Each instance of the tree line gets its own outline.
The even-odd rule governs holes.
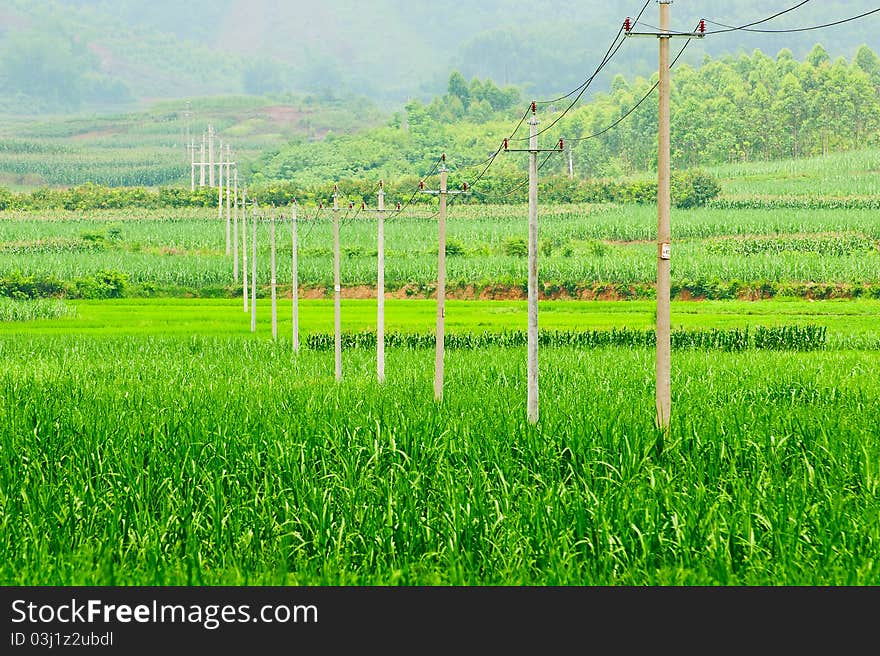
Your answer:
[[[880,59],[868,46],[860,46],[851,62],[841,57],[832,61],[824,47],[817,44],[803,61],[797,61],[789,50],[782,49],[775,58],[761,52],[704,60],[699,68],[681,64],[672,69],[672,165],[680,170],[732,162],[806,157],[880,143]],[[527,107],[528,98],[511,86],[499,88],[490,80],[472,79],[468,85],[460,73],[452,72],[447,92],[427,104],[413,99],[384,126],[353,135],[330,135],[321,142],[296,141],[265,155],[254,164],[252,172],[257,181],[284,180],[310,185],[354,178],[397,178],[404,172],[429,172],[439,153],[447,153],[450,168],[473,180]],[[651,92],[657,77],[628,79],[618,74],[607,91],[585,104],[576,106],[540,140],[544,148],[561,136],[572,151],[572,167],[577,177],[620,177],[650,172],[656,165],[657,131],[657,99]],[[525,170],[527,158],[499,153],[485,178],[508,177]],[[567,108],[570,98],[541,108],[542,128]],[[547,161],[542,173],[567,173],[568,157],[553,156]],[[514,139],[527,137],[526,125],[521,125]]]

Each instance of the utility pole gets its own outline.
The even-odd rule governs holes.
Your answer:
[[[339,221],[338,185],[334,185],[333,202],[333,230],[334,252],[333,258],[334,274],[334,341],[335,363],[335,381],[341,381],[342,377],[341,334],[341,289],[340,266]]]
[[[247,242],[247,210],[246,203],[247,199],[246,190],[246,186],[242,190],[241,206],[242,204],[242,255],[243,261],[242,265],[243,289],[243,304],[244,312],[248,313],[248,265]]]
[[[222,222],[223,216],[223,169],[222,158],[223,156],[222,141],[219,146],[219,153],[218,153],[220,160],[218,163],[218,220]],[[227,229],[226,236],[226,253],[228,256],[230,249],[229,236],[229,232]]]
[[[299,339],[298,304],[298,263],[297,204],[296,199],[293,199],[292,210],[292,325],[292,344],[294,352],[298,353],[300,348]]]
[[[440,402],[443,398],[445,347],[445,301],[446,279],[446,234],[447,212],[447,195],[453,194],[467,193],[466,183],[461,191],[449,191],[447,187],[448,171],[445,164],[446,158],[444,153],[441,157],[440,180],[440,187],[439,191],[428,190],[424,188],[424,182],[420,181],[419,188],[422,193],[439,194],[438,249],[438,264],[436,326],[435,333],[435,369],[434,392],[435,401]]]
[[[534,110],[529,123],[529,213],[528,236],[528,314],[527,355],[527,415],[529,423],[536,424],[538,420],[538,317],[537,260],[538,238],[537,204],[538,200],[537,189],[537,157],[538,149],[537,130],[538,122]]]
[[[656,360],[655,370],[656,386],[656,410],[655,425],[659,430],[669,430],[671,415],[671,272],[670,259],[671,255],[670,128],[670,71],[669,42],[672,37],[703,38],[705,30],[705,22],[701,19],[695,33],[671,33],[670,5],[672,0],[659,0],[659,33],[633,33],[631,20],[627,18],[624,23],[624,36],[650,36],[659,38],[659,61],[658,156],[658,176],[657,199],[658,220],[657,243],[657,265]]]
[[[230,191],[230,170],[231,162],[230,147],[228,143],[226,145],[226,169],[225,173],[226,187],[226,256],[230,255],[230,249],[231,239],[230,234],[231,224]]]
[[[206,137],[203,131],[201,143],[200,158],[200,178],[199,187],[205,187],[205,166],[206,144]]]
[[[233,209],[233,273],[234,283],[237,284],[239,276],[239,242],[238,219],[239,194],[238,187],[238,178],[237,167],[234,167],[234,174]]]
[[[214,129],[212,125],[209,125],[208,130],[208,140],[209,162],[209,186],[213,189],[215,185],[214,168]]]
[[[257,205],[254,201],[253,220],[252,251],[251,290],[251,332],[256,332],[256,297],[257,275],[257,225],[258,221],[257,212]]]
[[[385,345],[384,340],[385,324],[384,320],[385,308],[385,245],[384,222],[384,192],[383,183],[380,179],[377,201],[377,332],[377,379],[379,383],[384,383],[386,379],[385,374]]]
[[[656,351],[656,424],[658,428],[668,429],[671,415],[671,278],[670,255],[671,240],[670,141],[670,110],[669,106],[670,86],[669,55],[669,37],[660,36],[659,41],[659,89],[658,138],[658,186],[657,190],[658,228]],[[660,32],[670,32],[670,0],[659,0]]]
[[[185,118],[185,126],[186,130],[185,143],[189,149],[191,142],[191,132],[190,119],[192,114],[191,107],[191,101],[185,101],[186,108],[183,113]]]
[[[572,179],[574,178],[573,159],[573,150],[572,146],[569,146],[568,153],[568,158],[569,178]]]
[[[273,341],[277,340],[277,286],[276,263],[276,248],[275,231],[276,211],[273,205],[270,215],[270,246],[271,260],[270,264],[271,270],[270,284],[271,294],[271,332]]]
[[[190,144],[189,144],[191,156],[191,192],[195,192],[195,144],[194,140],[190,140]]]
[[[529,148],[525,151],[529,153],[528,216],[528,312],[527,335],[527,419],[530,424],[537,424],[539,416],[538,391],[538,258],[538,210],[537,175],[538,171],[537,158],[539,152],[546,152],[538,149],[538,120],[536,116],[536,102],[531,102],[532,115],[529,121]],[[510,149],[507,138],[503,143],[504,150],[508,152],[522,152],[522,149]],[[564,151],[564,141],[560,139],[556,148],[549,152]]]

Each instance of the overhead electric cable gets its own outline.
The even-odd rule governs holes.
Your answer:
[[[591,83],[597,74],[595,73],[580,85],[568,93],[555,99],[536,101],[536,104],[544,105],[545,104],[551,104],[563,100],[569,97]],[[609,54],[614,47],[623,30],[622,25],[621,27],[605,54],[603,62],[609,59]],[[638,21],[650,3],[650,0],[646,0],[644,5],[638,14],[635,20]]]
[[[659,79],[638,102],[623,115],[616,120],[611,124],[599,131],[584,137],[574,138],[569,138],[567,142],[579,142],[588,140],[599,136],[612,129],[621,123],[635,111],[641,105],[646,101],[659,85]],[[680,58],[690,42],[686,41],[670,64],[670,70]]]
[[[790,33],[805,32],[840,25],[880,12],[880,7],[858,15],[832,22],[823,24],[800,28],[782,29],[754,29],[743,27],[737,27],[733,28],[708,20],[706,22],[728,28],[723,30],[708,31],[704,34],[716,34],[734,31],[742,31],[760,33]]]

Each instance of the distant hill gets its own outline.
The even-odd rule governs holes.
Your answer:
[[[300,0],[36,0],[8,0],[0,10],[0,109],[25,113],[95,107],[117,107],[147,99],[222,94],[260,94],[280,92],[335,94],[360,93],[391,107],[413,97],[426,99],[443,90],[451,70],[518,86],[544,98],[574,88],[593,72],[626,16],[636,16],[645,3],[561,3],[551,0],[538,0],[525,4],[508,0],[489,0],[447,7],[425,0],[324,0],[319,3]],[[798,59],[820,42],[832,57],[852,57],[861,43],[880,51],[880,12],[859,21],[815,31],[778,34],[738,31],[712,35],[688,47],[683,61],[698,65],[702,58],[759,49],[771,56],[788,47]],[[691,0],[678,0],[672,7],[673,27],[692,30],[699,18],[710,18],[710,31],[758,20],[786,8],[750,0],[711,6]],[[877,8],[868,0],[833,0],[807,3],[754,29],[791,29],[826,23]],[[656,44],[645,38],[625,43],[594,86],[605,91],[614,74],[649,75],[656,70]],[[657,17],[656,3],[648,2],[642,20],[655,25]]]

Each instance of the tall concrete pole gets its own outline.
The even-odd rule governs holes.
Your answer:
[[[530,133],[529,142],[529,210],[528,233],[528,322],[527,345],[527,413],[528,423],[535,424],[538,420],[538,296],[537,263],[538,248],[537,191],[537,154],[538,146],[537,131],[538,121],[535,115],[533,106],[533,114],[529,122]]]
[[[238,178],[237,167],[235,167],[233,172],[234,176],[233,207],[233,273],[234,283],[237,284],[239,277],[239,242],[238,219],[239,194],[238,185]]]
[[[339,220],[338,188],[335,184],[333,198],[333,231],[334,253],[333,257],[334,275],[334,329],[335,379],[340,382],[342,377],[341,332],[341,288],[340,265]]]
[[[248,260],[247,237],[247,208],[246,203],[247,199],[246,187],[242,189],[242,252],[243,300],[244,313],[248,313]]]
[[[256,297],[257,275],[257,228],[258,220],[256,203],[254,203],[253,218],[253,222],[251,276],[251,331],[256,333]]]
[[[213,126],[209,125],[208,132],[208,142],[209,164],[208,168],[209,178],[209,186],[213,189],[215,185],[214,168],[214,131]]]
[[[299,338],[298,303],[298,242],[297,225],[298,221],[297,214],[297,201],[294,199],[292,207],[292,344],[294,352],[299,352],[300,344]]]
[[[227,256],[231,254],[230,245],[231,247],[231,216],[230,171],[231,160],[229,143],[226,143],[226,165],[225,175],[226,187],[225,191],[226,199],[226,233],[227,237],[226,248],[226,254]]]
[[[659,77],[658,190],[657,195],[658,217],[658,245],[656,339],[656,426],[661,429],[668,429],[671,415],[671,336],[670,302],[671,281],[670,272],[670,248],[671,238],[670,215],[670,102],[669,37],[662,34],[670,29],[670,0],[660,0]]]
[[[273,206],[270,216],[270,247],[271,259],[270,263],[271,271],[270,283],[271,295],[271,332],[273,341],[277,339],[277,283],[276,260],[275,219],[276,221],[275,209]]]
[[[205,184],[205,166],[206,144],[206,137],[203,132],[202,137],[200,153],[200,177],[199,186],[204,188]]]
[[[195,144],[194,140],[191,140],[189,145],[191,154],[191,192],[195,192]]]
[[[444,162],[440,170],[438,245],[438,266],[435,353],[435,370],[434,391],[435,401],[440,402],[443,398],[444,375],[445,337],[445,298],[446,276],[446,232],[447,210],[447,186],[448,172]]]
[[[379,383],[385,382],[385,345],[384,341],[385,325],[385,258],[384,195],[383,182],[380,180],[378,193],[377,218],[378,224],[377,233],[377,378]]]
[[[222,142],[220,145],[219,154],[221,162],[219,163],[218,170],[218,220],[222,221],[223,217],[223,176],[222,153]],[[226,236],[226,253],[228,256],[230,247],[229,238],[229,232],[227,229]]]

